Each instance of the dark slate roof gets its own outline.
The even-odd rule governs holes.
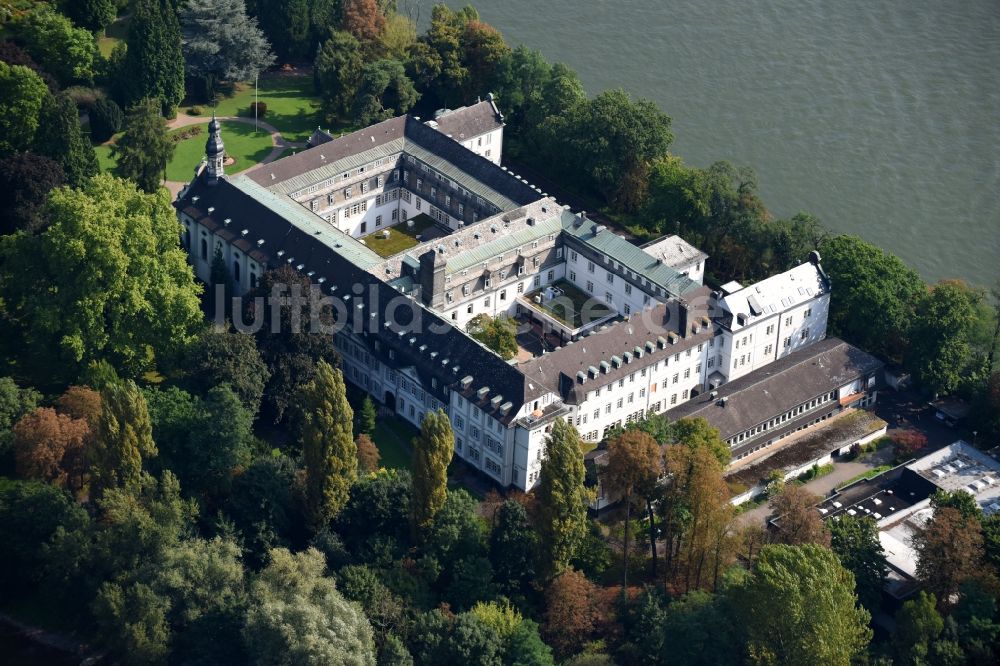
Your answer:
[[[369,351],[386,363],[396,367],[414,367],[426,387],[431,388],[439,400],[447,401],[446,386],[460,392],[503,423],[510,423],[526,400],[537,397],[522,373],[466,334],[413,299],[408,298],[316,237],[300,229],[229,180],[223,179],[213,187],[200,177],[194,180],[175,206],[187,215],[228,240],[235,239],[235,243],[271,269],[284,263],[305,264],[304,272],[314,271],[313,282],[323,277],[322,291],[337,296],[352,294],[346,301],[349,311],[348,322],[359,322],[359,334],[369,346]],[[362,308],[357,310],[359,298],[353,291],[354,285],[363,285]],[[476,392],[484,386],[491,390],[480,400]],[[474,379],[466,388],[459,384],[466,375]],[[393,302],[405,305],[386,313],[387,306]],[[390,317],[396,322],[388,328],[383,323]],[[501,394],[502,400],[495,405],[492,399]],[[380,316],[374,319],[370,317],[372,309]],[[233,220],[228,226],[224,224],[225,217]],[[394,351],[394,359],[389,359],[389,349]],[[437,388],[433,389],[432,378],[437,380]]]
[[[686,336],[681,335],[677,301],[662,304],[601,329],[575,342],[554,351],[524,362],[518,366],[528,377],[529,381],[538,383],[557,393],[569,404],[581,404],[585,399],[586,393],[673,355],[709,341],[715,335],[716,327],[710,320],[706,325],[704,318],[708,316],[707,303],[708,288],[702,287],[689,295],[690,309]],[[591,365],[599,370],[602,360],[610,365],[609,371],[592,378],[588,375],[582,385],[578,380],[578,372],[587,373]],[[616,368],[611,359],[616,356],[624,361]],[[626,351],[632,356],[630,362],[624,362]],[[636,346],[642,349],[642,357],[635,353]],[[653,352],[648,351],[647,343],[653,343]]]
[[[336,138],[330,133],[318,127],[316,128],[306,143],[307,148],[309,148],[333,141]]]
[[[714,427],[718,429],[723,440],[769,420],[812,398],[839,387],[859,377],[867,376],[881,369],[883,363],[873,356],[837,338],[826,338],[720,387],[715,398],[708,394],[703,394],[667,412],[671,419],[703,417]]]
[[[412,154],[469,190],[496,204],[503,209],[514,208],[541,199],[540,193],[501,167],[469,150],[454,140],[410,116],[400,116],[307,149],[294,155],[248,170],[245,175],[263,187],[272,188],[292,179],[303,180],[293,184],[293,189],[304,185],[305,180],[321,180],[326,176],[318,175],[313,179],[299,177],[322,169],[332,174],[339,173],[338,163],[344,162],[350,167],[355,166],[352,159],[363,153],[370,153],[372,159],[387,157],[394,153],[405,152]]]
[[[503,126],[503,118],[492,99],[487,99],[471,105],[452,110],[445,110],[436,114],[432,122],[436,123],[438,130],[460,142],[490,132]]]

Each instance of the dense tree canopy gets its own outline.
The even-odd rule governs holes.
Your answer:
[[[454,453],[454,436],[449,418],[443,410],[427,413],[422,421],[420,434],[413,442],[412,472],[413,476],[413,491],[411,496],[410,519],[413,532],[415,536],[426,534],[445,502],[447,491],[447,469]]]
[[[378,60],[368,64],[364,67],[352,111],[355,122],[363,127],[408,112],[420,97],[412,82],[407,76],[403,64],[395,60]]]
[[[136,376],[153,366],[159,354],[167,354],[188,340],[200,318],[196,285],[178,241],[180,227],[165,191],[152,195],[142,194],[126,181],[103,175],[95,177],[80,189],[54,189],[45,212],[51,226],[36,237],[22,234],[0,238],[0,293],[4,297],[6,318],[38,360],[32,362],[57,377],[71,378],[90,361],[104,357],[127,375]],[[32,281],[24,281],[23,275],[33,275]]]
[[[43,108],[49,96],[49,91],[41,77],[24,65],[10,65],[0,61],[0,155],[6,156],[18,151],[26,150],[31,146],[38,128]]]
[[[737,604],[737,612],[747,634],[747,655],[752,663],[769,663],[813,665],[824,664],[846,666],[866,648],[872,634],[867,625],[871,614],[856,605],[853,575],[842,567],[832,552],[817,545],[791,546],[765,546],[756,560],[750,576],[732,594]]]
[[[180,28],[176,12],[170,0],[135,0],[127,40],[127,48],[121,72],[117,82],[119,87],[118,100],[123,107],[130,106],[145,98],[158,99],[164,115],[171,117],[184,94],[184,61]]]
[[[225,80],[244,81],[252,79],[275,61],[270,47],[255,18],[248,17],[244,0],[189,0],[181,6],[179,13],[187,75],[191,77],[212,77]]]
[[[156,98],[146,98],[139,101],[129,109],[125,121],[125,133],[114,145],[112,151],[116,161],[115,173],[121,177],[131,180],[145,192],[151,194],[157,191],[165,177],[166,167],[173,155],[176,144],[166,136],[166,122],[160,111],[161,104]]]
[[[0,161],[0,190],[6,194],[0,202],[0,234],[10,234],[21,229],[31,233],[39,232],[46,224],[42,212],[50,191],[65,182],[65,175],[60,164],[49,158],[29,152],[11,154]]]
[[[69,19],[45,3],[38,3],[18,26],[18,34],[35,60],[58,79],[65,86],[74,83],[89,83],[95,72],[95,64],[99,57],[97,44],[93,34],[86,29],[74,27]],[[78,0],[83,3],[89,0]]]
[[[65,175],[67,183],[74,187],[81,187],[88,178],[98,173],[99,167],[96,155],[89,139],[82,131],[77,106],[67,94],[63,93],[48,98],[43,108],[33,148],[34,152],[52,159],[59,163]]]
[[[591,496],[584,485],[585,472],[578,433],[575,428],[561,419],[554,419],[550,433],[545,442],[545,456],[542,463],[539,484],[536,492],[540,506],[541,565],[551,574],[557,574],[566,568],[586,535],[587,507]]]

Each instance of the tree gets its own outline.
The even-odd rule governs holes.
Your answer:
[[[908,429],[904,430],[898,430],[890,436],[895,449],[896,459],[902,461],[911,459],[921,450],[927,446],[927,437],[921,431],[914,429]]]
[[[849,516],[844,516],[830,522],[831,548],[838,557],[842,565],[854,575],[856,583],[856,589],[861,605],[873,612],[879,608],[881,596],[888,572],[888,564],[880,542],[878,528],[874,520],[868,516],[857,518]]]
[[[545,593],[545,620],[542,626],[543,633],[548,643],[552,645],[558,658],[565,659],[578,651],[581,646],[589,640],[601,620],[597,586],[591,582],[581,573],[572,569],[567,569],[552,580]]]
[[[357,436],[355,443],[357,450],[357,457],[359,470],[370,473],[378,470],[379,466],[380,454],[377,447],[368,435],[362,433]]]
[[[575,428],[560,419],[555,419],[545,443],[545,457],[541,466],[539,485],[536,491],[540,507],[539,530],[541,549],[541,564],[550,576],[565,570],[587,533],[587,507],[590,497],[584,485],[585,471],[579,437]]]
[[[518,348],[516,337],[516,326],[513,321],[505,317],[499,317],[493,318],[486,314],[479,314],[472,318],[467,325],[466,330],[474,338],[478,340],[505,360],[510,360],[517,354]]]
[[[51,74],[46,71],[23,49],[14,42],[10,40],[0,41],[0,61],[4,62],[11,66],[18,65],[22,65],[30,69],[38,75],[46,85],[51,93],[56,93],[59,89],[59,84]]]
[[[152,436],[152,425],[145,398],[133,381],[127,381],[103,389],[101,396],[102,408],[95,445],[92,453],[90,470],[92,499],[100,499],[105,492],[113,488],[121,488],[129,492],[137,491],[140,485],[143,459],[157,455],[157,448]]]
[[[99,53],[94,35],[86,29],[74,27],[69,19],[46,4],[39,3],[25,17],[18,27],[18,33],[30,54],[48,71],[54,75],[65,86],[75,82],[89,83],[94,76],[94,66],[98,59]]]
[[[537,623],[529,619],[523,619],[508,640],[505,656],[505,663],[512,664],[516,666],[554,666],[552,649],[542,641]]]
[[[133,181],[140,189],[150,194],[157,192],[164,178],[167,164],[173,156],[176,145],[166,134],[166,122],[160,112],[160,104],[156,99],[146,98],[141,100],[128,110],[124,133],[111,149],[117,163],[115,170],[116,175]]]
[[[811,543],[829,545],[830,535],[816,507],[821,498],[797,484],[787,484],[779,494],[771,500],[772,508],[779,519],[777,537],[777,542],[795,546]]]
[[[894,650],[902,663],[920,663],[920,657],[926,657],[929,651],[929,647],[940,635],[944,628],[944,620],[936,609],[936,600],[934,595],[921,590],[916,597],[905,602],[895,616],[896,626],[892,639]]]
[[[33,151],[57,161],[61,166],[65,174],[67,183],[74,187],[82,187],[88,178],[97,174],[99,167],[93,147],[89,139],[82,131],[76,105],[68,95],[60,94],[48,98],[43,108],[40,124],[33,147]]]
[[[342,28],[363,42],[373,42],[379,38],[385,25],[385,16],[380,12],[375,0],[342,0]]]
[[[712,595],[696,589],[673,602],[667,607],[661,624],[652,631],[638,635],[651,637],[655,645],[664,646],[659,651],[646,653],[660,656],[657,664],[664,666],[729,664],[741,663],[741,653],[746,650],[729,601],[724,595]]]
[[[250,463],[253,440],[252,426],[253,418],[227,384],[211,388],[204,398],[192,395],[174,386],[164,390],[150,389],[145,391],[153,424],[153,433],[159,452],[155,467],[170,469],[178,476],[186,493],[196,496],[212,497],[227,494],[234,471]]]
[[[32,143],[40,123],[43,108],[50,94],[43,80],[27,66],[17,65],[12,66],[0,61],[0,155],[5,156],[28,149]]]
[[[0,161],[0,190],[6,194],[0,202],[0,234],[10,234],[22,229],[29,233],[35,233],[43,229],[45,222],[42,211],[50,191],[65,182],[65,175],[60,164],[49,158],[29,152],[14,153]]]
[[[622,594],[626,595],[629,557],[629,532],[631,517],[631,506],[635,493],[647,499],[648,518],[652,521],[652,499],[659,479],[663,472],[663,464],[659,446],[653,438],[643,431],[626,431],[608,442],[608,464],[604,472],[604,483],[611,494],[623,497],[625,506],[623,561]],[[653,525],[650,521],[650,535],[655,574],[655,533]]]
[[[417,40],[417,30],[415,22],[411,18],[398,13],[390,13],[387,17],[380,38],[381,43],[389,57],[405,63],[410,49]]]
[[[248,16],[244,0],[190,0],[181,7],[179,13],[187,75],[192,78],[201,77],[210,83],[206,89],[211,92],[214,79],[238,81],[251,80],[273,63],[275,58],[263,33],[257,24],[257,20]],[[220,17],[225,17],[225,22],[220,21]]]
[[[323,111],[328,122],[348,116],[358,92],[364,65],[360,42],[348,32],[336,31],[321,46],[314,62],[314,77],[316,90],[323,100]]]
[[[317,528],[326,525],[346,504],[350,488],[357,476],[357,462],[358,450],[352,435],[353,411],[348,403],[342,374],[321,359],[317,364],[316,377],[302,388],[298,403],[300,414],[299,434],[305,463],[307,512],[311,524]]]
[[[121,131],[124,121],[124,115],[120,107],[113,100],[102,98],[96,101],[89,111],[91,137],[94,142],[102,143],[108,140],[115,134]]]
[[[443,644],[438,660],[429,663],[454,664],[467,664],[471,666],[500,666],[503,646],[501,637],[494,628],[481,620],[476,614],[470,612],[457,615]]]
[[[270,372],[270,378],[265,386],[264,403],[276,423],[283,418],[286,410],[294,401],[300,387],[314,378],[318,360],[322,359],[334,366],[338,357],[333,344],[333,336],[325,333],[322,327],[332,325],[332,310],[328,307],[320,307],[310,300],[311,295],[319,296],[319,288],[311,283],[309,277],[298,272],[292,266],[284,265],[278,269],[264,273],[257,286],[245,300],[244,320],[260,324],[255,335],[261,356]],[[261,309],[256,308],[257,298],[263,299]]]
[[[246,549],[245,557],[257,567],[265,565],[269,550],[274,547],[287,545],[299,530],[295,529],[300,510],[292,491],[296,476],[295,462],[281,455],[258,458],[233,479],[231,492],[225,507],[225,512],[243,536]]]
[[[105,29],[116,18],[117,8],[115,0],[62,0],[60,4],[63,11],[78,25],[94,33],[102,33]]]
[[[298,58],[308,57],[315,48],[310,41],[311,34],[310,15],[310,0],[256,0],[254,13],[280,59],[284,62]]]
[[[820,248],[824,262],[824,267],[833,285],[829,317],[830,334],[840,336],[870,352],[897,359],[907,343],[910,324],[914,317],[916,307],[926,290],[919,276],[895,256],[855,236],[838,236],[824,241]]]
[[[907,358],[907,364],[918,383],[934,393],[949,393],[958,388],[968,370],[972,360],[971,335],[982,295],[971,290],[962,281],[945,281],[934,286],[926,296],[919,301],[909,334],[910,342]]]
[[[257,348],[255,337],[246,334],[235,333],[216,327],[208,327],[192,340],[185,351],[183,365],[187,373],[185,384],[199,393],[205,393],[215,386],[226,384],[234,391],[247,411],[255,418],[259,410],[265,386],[270,376],[270,372]]]
[[[496,524],[491,532],[489,554],[498,586],[501,592],[510,596],[526,592],[530,583],[534,580],[536,551],[538,540],[535,531],[529,523],[526,510],[522,504],[512,499],[507,499],[496,513]]]
[[[172,117],[175,109],[184,96],[184,61],[180,28],[175,10],[169,0],[136,0],[133,5],[133,12],[126,41],[127,49],[120,78],[118,100],[121,105],[129,107],[146,98],[158,99],[163,115]]]
[[[377,413],[373,402],[367,393],[362,402],[359,420],[359,431],[364,434],[370,437],[374,436],[376,427]]]
[[[33,354],[34,371],[48,378],[75,378],[86,364],[103,357],[128,376],[136,376],[153,367],[158,355],[168,355],[187,342],[201,319],[196,284],[178,240],[180,227],[165,190],[151,196],[140,193],[131,184],[106,175],[98,175],[76,190],[65,188],[53,190],[45,211],[51,226],[38,236],[14,235],[0,238],[0,295],[5,300],[8,332],[18,333],[27,354]]]
[[[411,487],[411,480],[408,472],[388,469],[382,469],[372,474],[361,477],[353,487],[347,504],[336,519],[336,528],[348,549],[358,560],[365,561],[375,560],[377,553],[388,553],[401,556],[409,545],[409,514]]]
[[[916,575],[927,591],[934,594],[940,607],[947,607],[963,582],[979,575],[983,560],[983,539],[981,527],[976,517],[963,515],[959,509],[952,506],[938,506],[934,511],[932,518],[916,530],[912,538],[912,545],[917,555]]]
[[[353,107],[353,118],[358,125],[369,125],[408,112],[420,97],[412,82],[407,76],[402,63],[394,60],[377,60],[366,65],[362,71],[361,78]]]
[[[454,453],[454,436],[449,419],[444,411],[440,410],[427,412],[421,425],[420,435],[413,440],[412,472],[413,482],[410,510],[410,524],[415,540],[425,536],[432,525],[436,515],[444,505],[447,495],[447,469]]]
[[[470,99],[474,96],[481,96],[488,92],[490,84],[496,77],[497,71],[511,50],[498,30],[481,20],[475,19],[466,22],[461,36],[463,60],[468,72],[463,93],[466,99]]]
[[[32,388],[20,388],[10,377],[0,377],[0,454],[6,455],[8,446],[13,440],[12,428],[24,415],[34,410],[41,399],[41,395]]]
[[[813,543],[801,546],[773,545],[763,547],[748,578],[731,591],[738,620],[746,630],[748,655],[752,663],[777,663],[791,665],[847,665],[866,648],[873,634],[867,625],[871,614],[856,605],[853,576],[838,561],[832,552]]]
[[[704,448],[724,466],[729,464],[730,456],[730,448],[721,438],[718,430],[710,425],[708,421],[702,417],[680,419],[672,424],[670,437],[672,442],[682,444],[693,449]]]
[[[83,471],[75,464],[81,460],[85,442],[90,434],[89,424],[84,419],[76,419],[50,408],[40,408],[23,416],[13,428],[14,446],[18,473],[21,477],[36,479],[78,491],[82,486]]]
[[[570,109],[565,116],[549,116],[540,130],[546,138],[547,152],[566,173],[580,175],[610,204],[625,212],[638,210],[646,198],[645,186],[650,161],[665,156],[673,137],[670,127],[671,120],[653,103],[647,100],[633,101],[625,91],[618,89],[603,92],[592,100],[581,103]]]
[[[329,664],[375,666],[375,647],[370,624],[356,605],[346,601],[336,589],[333,580],[323,576],[325,564],[322,554],[311,548],[296,554],[281,548],[271,550],[271,561],[250,586],[250,603],[244,631],[251,663],[264,665]]]

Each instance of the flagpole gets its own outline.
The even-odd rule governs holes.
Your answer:
[[[259,74],[255,73],[255,102],[254,106],[255,114],[255,133],[259,131],[258,122],[258,75]]]

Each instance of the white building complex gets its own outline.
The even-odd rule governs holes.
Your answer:
[[[499,484],[528,490],[537,482],[545,437],[554,419],[567,419],[587,441],[598,442],[612,426],[673,409],[825,338],[830,288],[816,252],[806,263],[754,285],[713,292],[702,285],[706,256],[675,235],[642,249],[580,213],[574,213],[500,165],[503,119],[491,97],[474,105],[440,113],[430,122],[403,115],[339,138],[317,131],[304,151],[232,177],[224,176],[218,123],[211,124],[206,163],[176,201],[185,244],[198,277],[207,281],[214,252],[221,251],[240,294],[253,288],[265,270],[290,265],[342,304],[336,338],[345,377],[415,426],[429,409],[445,408],[456,434],[456,454]],[[506,362],[464,332],[469,320],[481,314],[516,318],[527,343],[516,361]],[[373,250],[386,228],[421,229],[411,247],[386,257]]]

